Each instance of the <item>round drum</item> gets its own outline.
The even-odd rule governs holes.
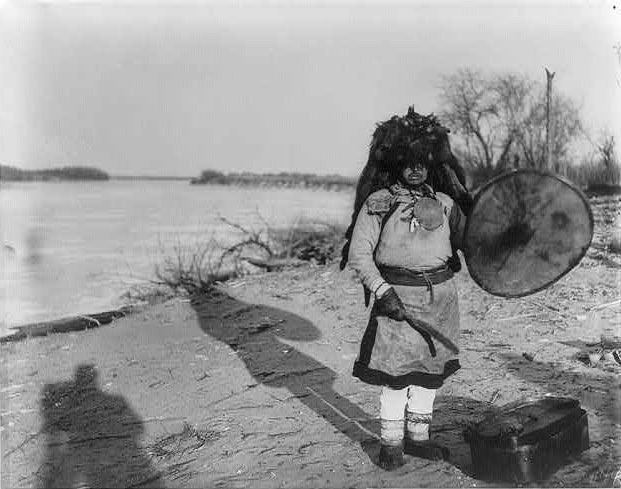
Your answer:
[[[502,175],[488,182],[475,196],[472,211],[467,220],[465,232],[464,256],[471,276],[480,287],[491,294],[506,297],[520,297],[542,290],[556,281],[578,264],[590,245],[593,234],[593,216],[587,199],[575,185],[557,176],[534,170],[517,170]]]

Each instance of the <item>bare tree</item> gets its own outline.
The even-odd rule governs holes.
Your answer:
[[[617,164],[615,142],[614,136],[606,130],[602,132],[599,140],[595,144],[597,150],[601,161],[606,167],[611,168]]]
[[[546,128],[546,107],[545,86],[527,76],[513,73],[487,74],[474,70],[462,69],[451,75],[443,77],[441,85],[441,100],[444,108],[441,115],[457,137],[455,143],[456,148],[476,178],[486,178],[513,165],[535,168],[545,168]],[[557,171],[565,163],[570,142],[579,135],[581,126],[578,110],[571,100],[557,92],[550,100],[550,150],[553,157],[553,169]]]
[[[571,99],[561,94],[557,93],[552,97],[551,114],[551,165],[551,170],[557,173],[562,173],[565,167],[573,163],[574,157],[571,153],[572,142],[581,137],[584,131],[578,108]]]
[[[477,166],[490,170],[496,165],[497,153],[502,146],[511,146],[511,136],[499,126],[500,118],[498,113],[499,105],[491,86],[490,81],[484,78],[479,72],[468,70],[460,70],[456,74],[443,78],[442,93],[443,102],[450,108],[441,115],[456,132],[463,136],[463,141],[468,159],[467,163],[473,163]]]

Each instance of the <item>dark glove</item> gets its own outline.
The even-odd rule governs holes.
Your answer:
[[[462,267],[460,259],[456,249],[453,248],[452,252],[452,256],[450,256],[447,260],[447,265],[453,272],[454,273],[458,273],[461,269]]]
[[[396,321],[404,321],[406,312],[404,306],[401,300],[392,286],[380,298],[376,300],[376,304],[377,310],[380,315],[384,315]]]

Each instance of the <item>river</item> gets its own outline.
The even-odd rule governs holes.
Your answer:
[[[187,249],[212,238],[223,243],[232,243],[239,237],[233,228],[220,220],[220,216],[253,229],[262,229],[264,221],[275,227],[290,225],[303,218],[338,224],[347,224],[355,191],[333,191],[309,189],[248,188],[211,185],[190,185],[185,181],[111,180],[98,182],[1,182],[0,187],[0,267],[0,335],[12,326],[73,315],[94,313],[124,305],[123,294],[132,287],[153,278],[155,267],[179,245]]]

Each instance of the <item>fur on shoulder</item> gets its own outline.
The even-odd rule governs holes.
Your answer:
[[[370,214],[384,214],[388,212],[392,203],[393,197],[392,193],[387,189],[381,189],[369,195],[366,201],[367,212]]]

